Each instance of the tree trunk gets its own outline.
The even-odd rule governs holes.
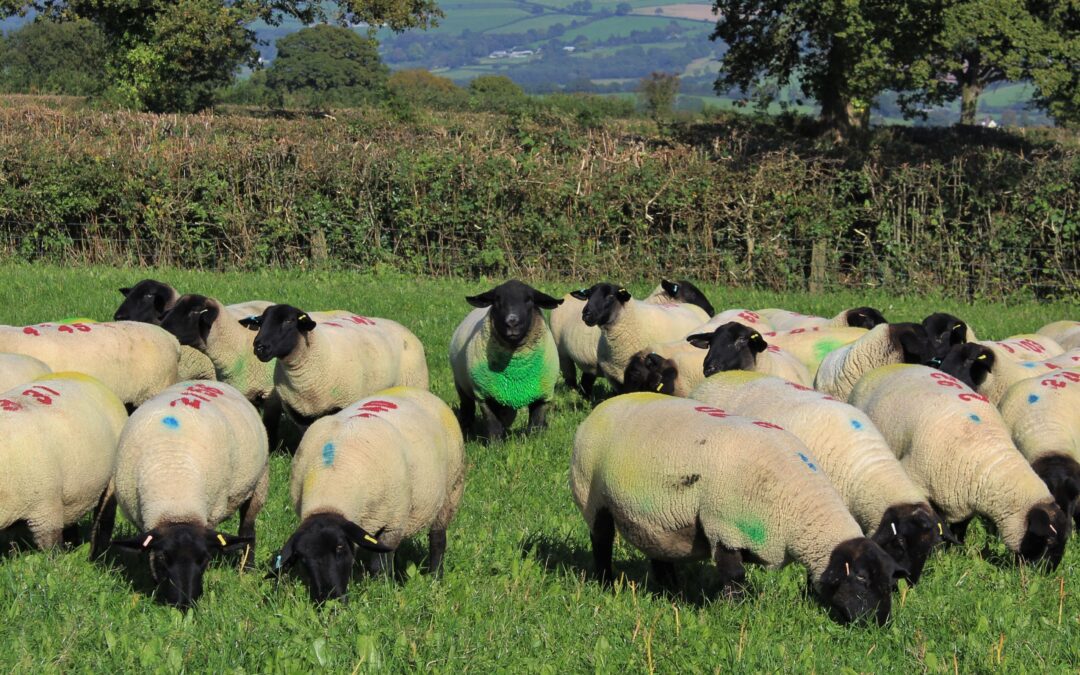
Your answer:
[[[861,126],[861,117],[856,111],[849,96],[844,93],[845,72],[842,46],[834,42],[830,48],[828,56],[828,68],[818,95],[819,102],[821,106],[821,121],[826,131],[834,132],[838,140],[842,140],[855,128]]]
[[[978,103],[983,87],[982,83],[979,78],[980,60],[978,53],[966,56],[967,66],[961,81],[961,102],[960,125],[975,125],[977,121]]]

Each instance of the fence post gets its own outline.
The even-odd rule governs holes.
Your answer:
[[[827,279],[827,242],[823,240],[818,240],[813,243],[810,270],[810,277],[808,286],[808,290],[812,293],[824,292]]]

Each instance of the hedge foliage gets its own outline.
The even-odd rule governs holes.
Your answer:
[[[772,288],[851,286],[915,292],[931,290],[968,298],[1026,295],[1065,297],[1080,296],[1080,143],[1065,131],[1047,130],[1020,135],[994,130],[883,130],[849,148],[828,147],[801,135],[795,125],[737,117],[667,129],[663,135],[647,120],[602,122],[580,115],[401,114],[377,109],[338,113],[336,117],[258,118],[242,115],[163,116],[55,108],[22,101],[0,109],[0,255],[79,262],[231,268],[318,265],[388,268],[416,274],[629,279],[666,275]]]

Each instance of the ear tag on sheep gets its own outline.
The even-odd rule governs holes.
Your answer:
[[[298,316],[298,320],[301,321],[307,320],[309,318],[307,314],[302,314]]]
[[[957,329],[961,327],[961,324],[958,324],[953,327],[953,330]]]
[[[896,536],[897,534],[897,530],[896,525],[895,523],[891,523],[891,527],[893,535]]]
[[[847,577],[848,576],[850,576],[850,567],[849,563],[845,563],[845,568]]]
[[[275,559],[274,566],[275,569],[280,570],[282,567],[282,558],[281,554],[278,554]]]
[[[1055,527],[1051,524],[1049,524],[1049,528],[1054,535],[1057,535],[1057,531]]]
[[[760,338],[760,334],[756,333],[755,333],[750,336],[750,339],[758,339]]]
[[[663,382],[662,382],[658,384],[656,388],[656,391],[659,392],[662,390],[663,386]]]
[[[378,545],[379,544],[378,540],[373,537],[369,535],[365,534],[364,539],[370,543]]]
[[[620,287],[617,292],[618,293],[625,293],[627,292],[625,288],[621,287]]]
[[[978,359],[976,360],[984,360],[987,358],[986,354],[982,354],[976,358]]]
[[[673,284],[672,287],[672,293],[677,295],[679,287],[678,284]]]
[[[153,535],[148,534],[144,541],[142,543],[142,548],[147,548],[152,540],[153,539]]]
[[[938,524],[939,536],[943,536],[943,528],[942,523],[939,522]]]
[[[217,535],[217,539],[222,547],[226,547],[227,543],[223,535],[219,533]]]

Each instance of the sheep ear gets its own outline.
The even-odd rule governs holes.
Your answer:
[[[570,295],[578,300],[587,301],[591,295],[592,287],[588,288],[570,291]]]
[[[129,287],[124,287],[119,289],[119,292],[125,297],[127,297],[132,289]]]
[[[473,296],[466,296],[466,301],[473,306],[479,308],[483,308],[491,306],[495,301],[495,297],[493,291],[486,291],[488,292]]]
[[[711,340],[715,333],[701,333],[687,336],[685,340],[695,347],[702,349],[709,349],[711,345]]]
[[[270,569],[266,576],[266,579],[277,579],[295,563],[294,552],[295,540],[298,532],[294,532],[289,538],[281,550],[270,560]]]
[[[910,571],[903,565],[893,562],[893,567],[891,575],[892,580],[895,581],[902,578],[905,579],[910,579],[911,575]]]
[[[393,549],[380,543],[376,538],[362,528],[348,520],[345,524],[345,532],[349,539],[362,548],[375,552],[391,552]]]
[[[207,533],[207,543],[210,551],[228,552],[238,550],[247,546],[253,545],[255,541],[254,537],[246,536],[234,536],[210,530]]]
[[[533,300],[536,305],[544,309],[553,309],[562,304],[563,300],[554,298],[539,291],[533,290]]]
[[[972,381],[978,386],[985,382],[988,375],[992,372],[995,365],[996,357],[994,353],[991,349],[980,346],[979,353],[972,361],[970,369]]]
[[[155,547],[159,539],[159,534],[156,529],[141,533],[129,538],[115,539],[110,542],[110,546],[128,550],[133,550],[141,552],[145,552]]]
[[[668,295],[675,297],[679,290],[679,284],[674,282],[669,281],[665,279],[661,279],[661,286]]]
[[[298,329],[302,332],[307,332],[313,330],[317,324],[307,313],[301,313],[297,318],[297,323]]]
[[[748,338],[748,344],[753,352],[758,353],[765,351],[768,347],[767,343],[761,335],[760,332],[754,331]]]
[[[616,292],[616,296],[619,302],[624,304],[630,301],[632,297],[629,291],[624,287],[619,287]]]
[[[262,316],[249,316],[239,320],[240,325],[253,331],[258,331],[262,324]]]
[[[959,320],[950,330],[950,344],[956,345],[959,344],[963,344],[967,342],[967,332],[968,328],[965,322]]]

